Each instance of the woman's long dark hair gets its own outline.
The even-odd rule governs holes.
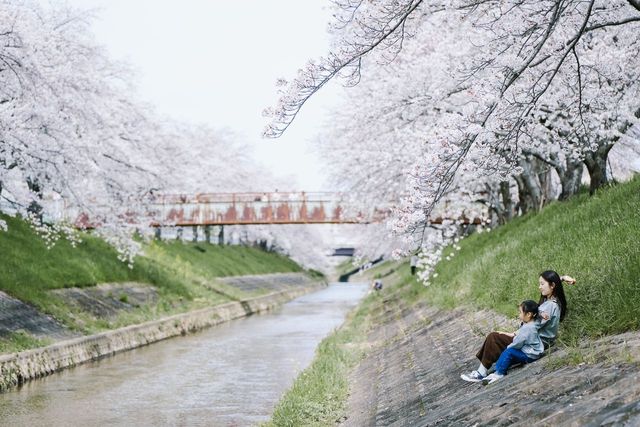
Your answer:
[[[547,270],[540,274],[541,277],[549,283],[552,283],[554,286],[552,295],[555,296],[559,304],[561,313],[560,314],[560,322],[564,319],[566,315],[568,310],[567,303],[561,279],[557,272],[551,270]],[[539,301],[539,304],[542,304],[546,299],[542,294]]]

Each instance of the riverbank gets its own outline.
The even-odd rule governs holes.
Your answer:
[[[47,377],[35,380],[0,394],[0,425],[33,426],[99,426],[103,425],[126,426],[150,425],[165,426],[257,426],[268,420],[275,404],[301,371],[310,364],[320,341],[343,322],[346,313],[354,307],[366,291],[365,287],[333,283],[327,287],[300,297],[268,312],[237,319],[191,334],[170,339],[88,363]]]
[[[270,287],[272,291],[268,294],[193,311],[93,335],[64,340],[46,347],[0,356],[0,392],[12,386],[85,362],[146,345],[175,336],[182,335],[237,318],[269,310],[292,299],[326,286],[326,282],[315,280],[301,273],[258,275],[233,277],[224,279],[229,287],[237,287],[239,291],[248,287],[254,290]]]
[[[493,330],[512,330],[517,328],[516,321],[490,310],[471,311],[467,308],[449,309],[436,308],[427,301],[411,302],[405,297],[414,285],[399,281],[401,274],[397,271],[387,277],[383,291],[371,293],[349,317],[343,326],[320,344],[313,364],[302,373],[275,409],[270,426],[321,425],[369,426],[378,425],[420,425],[636,425],[640,420],[640,333],[636,331],[594,339],[586,339],[579,345],[569,347],[561,345],[540,361],[513,370],[500,382],[487,386],[463,382],[459,375],[478,367],[475,355],[486,334]]]
[[[640,332],[632,332],[586,341],[574,348],[560,347],[540,361],[512,370],[502,381],[486,386],[461,381],[459,375],[477,368],[476,353],[487,333],[496,329],[515,329],[512,321],[492,311],[444,310],[435,308],[425,302],[417,306],[408,307],[400,294],[406,290],[393,287],[383,294],[371,322],[377,325],[360,345],[368,348],[367,354],[349,374],[349,396],[339,420],[344,426],[395,425],[477,425],[637,425],[640,420]]]
[[[640,416],[638,380],[640,376],[640,342],[637,280],[640,275],[640,251],[637,244],[640,238],[640,177],[629,182],[606,189],[591,197],[585,194],[563,203],[555,203],[538,214],[525,216],[488,233],[476,234],[445,250],[445,259],[439,263],[428,287],[409,274],[408,262],[390,262],[367,271],[368,278],[384,277],[384,290],[369,295],[339,330],[320,345],[315,362],[302,374],[274,411],[271,425],[332,425],[339,421],[348,425],[508,425],[639,424]],[[550,356],[513,372],[500,382],[487,387],[463,382],[459,375],[477,367],[475,355],[487,332],[494,330],[516,330],[513,320],[517,303],[537,295],[537,273],[550,268],[578,278],[577,286],[565,287],[570,313],[561,326],[558,344]],[[323,381],[323,372],[330,372],[332,381]]]
[[[52,247],[23,220],[0,215],[8,224],[8,230],[0,232],[0,269],[3,273],[0,277],[0,354],[46,346],[58,340],[94,334],[235,301],[240,301],[266,294],[274,291],[264,284],[250,288],[229,285],[223,278],[232,276],[303,272],[302,268],[283,255],[253,247],[208,244],[204,242],[160,241],[140,242],[142,250],[131,267],[119,260],[114,248],[90,233],[79,233],[80,242],[74,242],[61,238]],[[322,280],[322,275],[309,272],[312,277]]]

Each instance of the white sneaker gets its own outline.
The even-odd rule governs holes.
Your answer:
[[[484,386],[485,385],[491,384],[503,378],[505,376],[504,375],[494,372],[485,377],[482,381]]]
[[[468,382],[478,382],[482,381],[485,377],[476,370],[475,370],[467,374],[461,374],[461,379]]]

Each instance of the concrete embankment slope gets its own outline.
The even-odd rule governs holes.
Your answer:
[[[302,273],[287,273],[256,276],[244,276],[224,279],[230,284],[238,283],[242,286],[258,286],[264,289],[268,283],[271,290],[269,294],[194,311],[98,334],[61,341],[46,347],[13,354],[0,355],[0,390],[85,362],[176,336],[181,335],[237,318],[268,310],[290,300],[326,286],[325,282],[310,279]]]
[[[583,347],[576,350],[587,355],[588,362],[576,366],[566,363],[567,351],[559,348],[541,360],[513,370],[503,380],[487,386],[461,381],[459,374],[477,368],[475,356],[485,334],[506,320],[490,312],[467,313],[461,310],[441,311],[429,307],[407,308],[391,294],[385,301],[384,310],[376,321],[379,326],[367,337],[372,349],[351,376],[351,390],[346,417],[342,423],[347,426],[421,426],[452,425],[469,426],[544,425],[597,426],[640,425],[640,333],[634,332],[584,343]]]

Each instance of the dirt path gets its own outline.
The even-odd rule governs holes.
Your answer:
[[[552,369],[553,364],[567,353],[560,349],[538,362],[513,370],[501,381],[488,386],[463,382],[459,373],[475,369],[478,363],[474,356],[485,334],[497,326],[486,321],[498,318],[494,313],[482,312],[470,315],[461,311],[439,311],[425,307],[409,311],[391,297],[385,303],[385,310],[378,320],[382,326],[371,333],[369,340],[373,347],[369,355],[352,374],[348,414],[342,425],[349,426],[405,426],[458,425],[462,426],[551,425],[599,426],[640,425],[640,333],[630,333],[591,342],[585,350],[594,363]]]

